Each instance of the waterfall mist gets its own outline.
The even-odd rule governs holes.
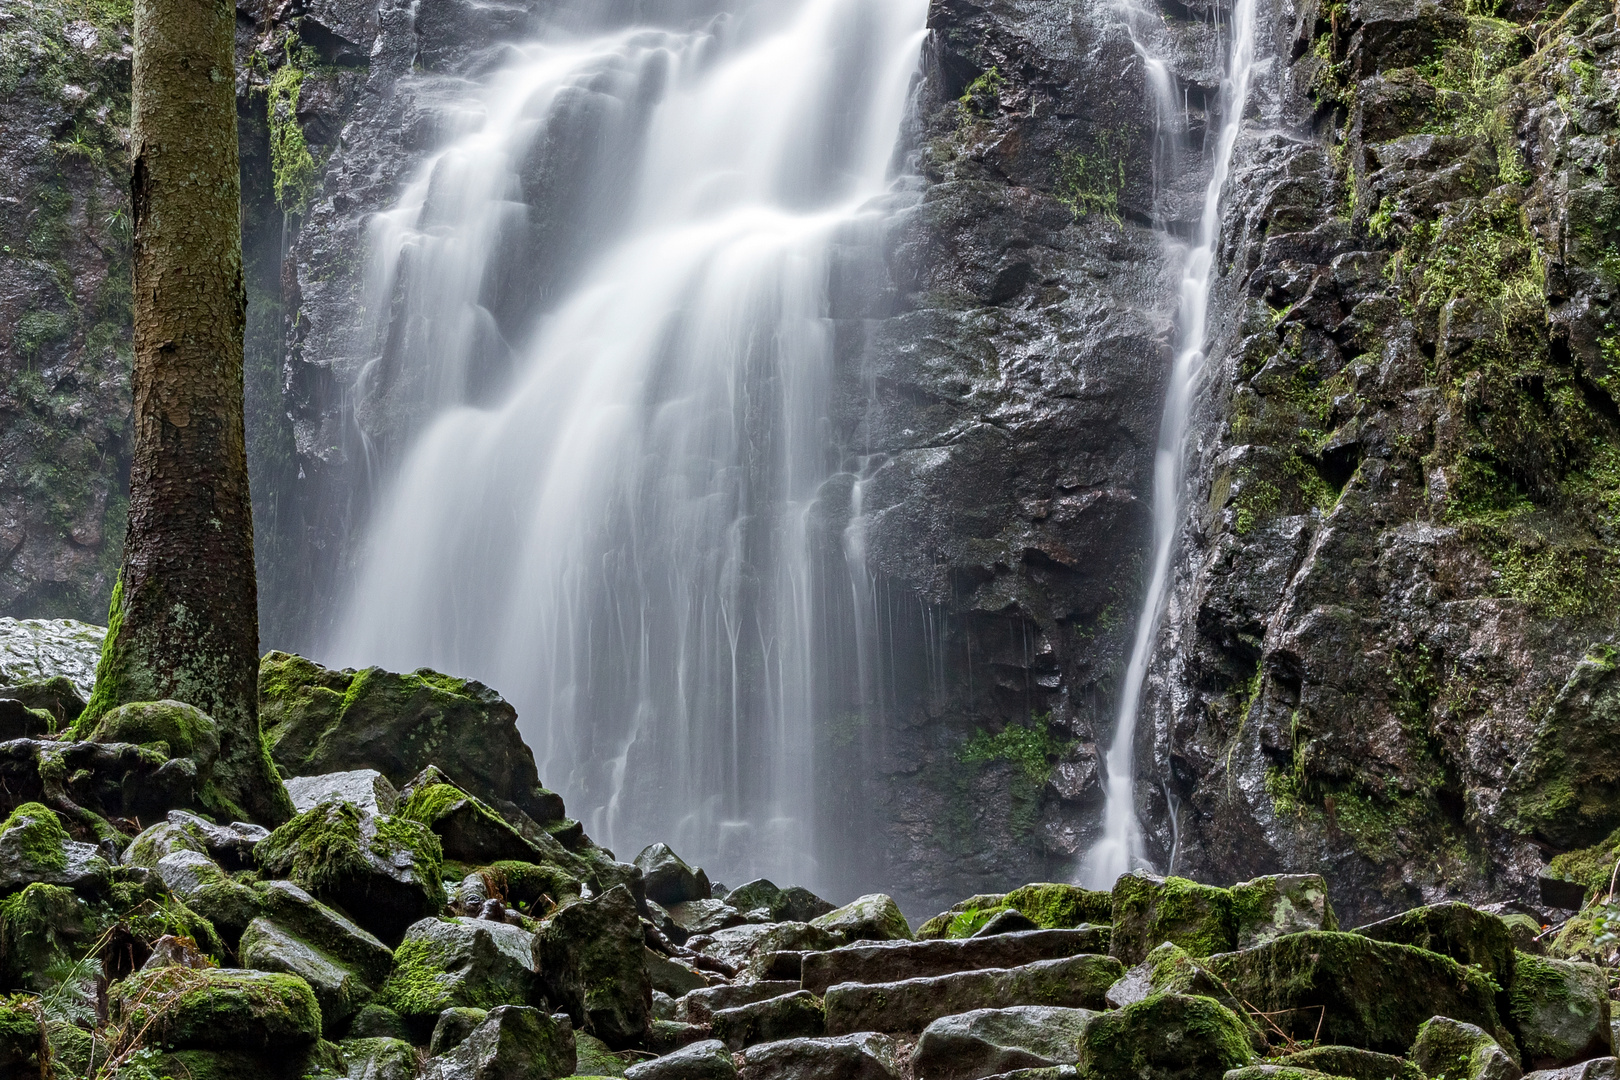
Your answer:
[[[513,701],[545,782],[561,791],[593,837],[627,857],[659,838],[724,880],[762,875],[836,892],[849,886],[816,857],[817,730],[861,690],[839,644],[861,632],[847,609],[868,585],[858,557],[859,531],[825,433],[833,352],[826,293],[836,252],[873,246],[923,37],[926,0],[755,0],[696,29],[642,29],[514,46],[507,63],[459,102],[458,133],[371,228],[368,364],[356,398],[410,438],[397,466],[378,464],[382,492],[330,654],[338,662],[442,669],[483,679]],[[513,266],[514,237],[540,245],[546,264]]]
[[[1153,473],[1153,539],[1151,569],[1120,694],[1113,736],[1105,760],[1105,805],[1102,836],[1082,858],[1079,880],[1090,888],[1109,889],[1120,875],[1147,865],[1135,796],[1136,728],[1144,686],[1168,592],[1171,559],[1180,525],[1187,434],[1194,392],[1203,371],[1208,323],[1208,305],[1215,272],[1214,257],[1220,237],[1221,202],[1243,120],[1255,63],[1255,0],[1235,0],[1230,8],[1228,52],[1222,81],[1211,175],[1205,192],[1194,245],[1187,254],[1178,298],[1176,355],[1167,390]],[[1180,95],[1166,67],[1134,33],[1140,10],[1128,14],[1139,53],[1148,65],[1164,142],[1175,148],[1185,141]],[[1169,803],[1174,828],[1174,800]]]

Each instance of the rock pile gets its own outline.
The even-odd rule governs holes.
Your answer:
[[[2,789],[0,836],[0,1076],[120,1078],[124,1080],[552,1080],[579,1075],[651,1080],[1054,1080],[1521,1080],[1616,1080],[1611,1013],[1615,966],[1605,904],[1595,904],[1554,938],[1528,917],[1441,903],[1351,931],[1340,929],[1319,875],[1267,876],[1226,888],[1133,874],[1105,894],[1051,882],[969,899],[914,930],[889,896],[872,894],[836,908],[804,889],[757,879],[728,891],[659,843],[625,864],[591,841],[540,783],[504,702],[486,689],[431,673],[335,672],[273,653],[265,662],[267,733],[298,815],[275,828],[210,819],[196,786],[176,781],[169,807],[144,783],[167,770],[194,778],[207,718],[161,702],[141,710],[146,743],[78,742],[46,732],[0,744],[0,760],[36,762],[33,784]],[[115,800],[112,769],[129,759],[146,821]],[[351,722],[386,747],[370,759]],[[61,761],[78,761],[89,776],[62,778]]]

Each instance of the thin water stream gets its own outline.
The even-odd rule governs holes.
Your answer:
[[[1215,273],[1214,257],[1220,238],[1221,203],[1246,109],[1255,63],[1256,0],[1234,0],[1229,12],[1227,53],[1217,115],[1219,127],[1195,242],[1186,257],[1178,299],[1176,356],[1170,375],[1155,458],[1153,482],[1153,541],[1151,567],[1119,700],[1114,732],[1105,761],[1105,813],[1102,838],[1082,857],[1079,879],[1090,888],[1108,889],[1120,875],[1148,865],[1136,805],[1136,734],[1143,690],[1165,608],[1176,536],[1181,526],[1187,434],[1194,396],[1204,369],[1210,295]],[[1182,104],[1164,64],[1138,40],[1137,50],[1148,64],[1161,125],[1175,123]],[[1168,136],[1173,146],[1185,141],[1184,127]]]

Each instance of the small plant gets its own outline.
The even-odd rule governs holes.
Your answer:
[[[1058,201],[1068,208],[1076,220],[1095,214],[1106,218],[1116,224],[1121,222],[1119,200],[1125,185],[1124,132],[1103,130],[1096,133],[1093,152],[1089,154],[1077,149],[1060,153],[1057,165],[1057,181],[1055,191]]]
[[[1003,80],[998,67],[992,66],[972,81],[958,100],[959,110],[964,120],[987,117],[999,107],[999,98]]]
[[[302,85],[314,54],[305,48],[295,55],[289,41],[284,64],[276,71],[269,84],[267,98],[267,118],[269,127],[273,193],[278,204],[286,213],[299,214],[305,210],[317,180],[317,167],[297,115]]]

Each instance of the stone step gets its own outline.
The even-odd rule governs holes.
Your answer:
[[[801,988],[797,982],[770,980],[732,985],[718,985],[691,991],[677,1000],[675,1019],[685,1023],[708,1024],[715,1012],[733,1009],[769,999],[795,993]]]
[[[1099,954],[1084,954],[1060,959],[1039,961],[1017,967],[985,969],[878,984],[842,983],[828,988],[824,1000],[828,1035],[868,1031],[892,1033],[920,1032],[936,1019],[981,1009],[1002,1009],[1026,1005],[1043,1005],[1067,1008],[1103,1009],[1107,988],[1125,973],[1119,960]]]
[[[1110,927],[1086,925],[1078,928],[1023,931],[977,938],[907,942],[869,943],[802,955],[799,980],[803,988],[819,995],[838,983],[888,983],[982,969],[1016,967],[1039,961],[1059,959],[1084,954],[1107,954],[1110,944]]]
[[[711,1032],[734,1052],[750,1045],[787,1039],[820,1037],[826,1033],[822,1001],[808,992],[800,990],[790,994],[713,1012],[711,1022]]]

